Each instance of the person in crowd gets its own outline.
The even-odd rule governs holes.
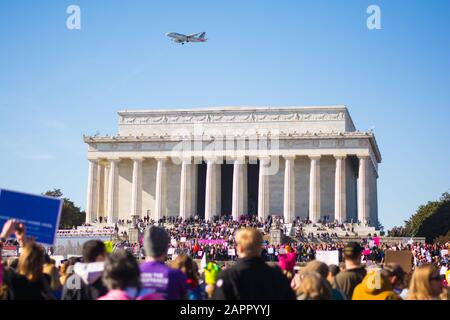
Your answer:
[[[297,300],[331,300],[332,298],[331,286],[327,282],[318,272],[302,271],[300,274],[300,281],[299,285],[296,289]]]
[[[297,292],[301,284],[302,278],[304,273],[316,273],[320,275],[326,281],[329,274],[329,267],[325,263],[315,260],[314,260],[307,263],[296,276],[293,280],[291,284],[292,288]],[[324,285],[329,287],[331,294],[331,300],[346,300],[346,296],[338,289],[332,287],[330,283],[327,280]]]
[[[343,252],[343,256],[345,264],[345,270],[336,275],[335,280],[333,284],[333,288],[337,289],[344,293],[347,299],[351,299],[353,295],[353,291],[356,286],[361,282],[366,275],[366,271],[365,266],[361,264],[362,248],[357,242],[349,242],[345,247]]]
[[[15,220],[8,220],[3,227],[0,239],[0,255],[1,253],[1,246],[10,235],[14,234],[22,249],[18,263],[17,270],[9,269],[3,270],[3,280],[6,291],[4,294],[8,300],[54,300],[50,286],[50,280],[48,276],[43,273],[44,257],[45,249],[37,244],[31,239],[27,239],[25,226],[21,223]]]
[[[334,264],[331,264],[328,266],[329,270],[327,277],[328,282],[331,284],[333,284],[335,280],[336,275],[340,272],[340,267]]]
[[[51,259],[49,255],[45,254],[43,270],[44,274],[48,275],[50,279],[50,286],[52,290],[54,297],[59,300],[61,298],[62,290],[62,286],[60,280],[60,276],[58,268],[55,265],[55,261]]]
[[[261,257],[261,253],[263,240],[262,234],[255,228],[242,228],[237,232],[236,237],[238,260],[233,266],[225,270],[220,273],[217,281],[213,296],[213,300],[265,300],[269,299],[278,300],[288,300],[295,299],[295,295],[293,291],[290,287],[289,282],[279,269],[268,266]]]
[[[371,269],[366,275],[360,284],[357,285],[353,291],[352,300],[401,300],[400,296],[394,292],[394,288],[388,278],[386,272],[383,272],[380,268],[376,267]]]
[[[63,288],[68,278],[69,277],[75,272],[73,271],[75,263],[79,262],[79,258],[75,257],[71,257],[63,262],[62,263],[60,269],[60,282]]]
[[[164,262],[166,258],[169,244],[170,241],[169,236],[163,228],[155,226],[146,229],[144,236],[144,245],[146,257],[146,261],[140,265],[142,287],[148,289],[150,293],[158,293],[168,300],[182,300],[187,299],[188,288],[187,283],[187,277],[179,270],[168,267]]]
[[[294,252],[289,252],[291,253],[281,254],[278,257],[278,265],[281,269],[284,275],[285,275],[289,282],[291,282],[294,276],[294,268],[296,264],[297,256],[298,255]]]
[[[142,289],[140,281],[140,271],[138,263],[133,254],[123,249],[117,249],[106,258],[104,271],[102,277],[103,282],[109,291],[105,295],[98,298],[97,300],[163,300],[162,295],[149,293],[148,290]]]
[[[75,263],[73,270],[75,273],[68,277],[63,287],[62,300],[95,300],[107,293],[107,289],[104,285],[101,279],[104,267],[104,263],[106,256],[106,251],[105,244],[98,240],[90,240],[85,243],[84,244],[82,249],[83,263]]]
[[[220,266],[216,263],[212,262],[208,262],[204,269],[204,274],[205,282],[206,286],[205,289],[208,299],[211,299],[213,295],[215,286],[217,279],[218,275],[221,271],[221,270]]]
[[[442,293],[442,285],[441,278],[439,272],[435,266],[431,264],[425,264],[418,267],[414,270],[410,283],[407,299],[410,300],[439,300]]]
[[[181,271],[186,275],[187,279],[186,283],[188,287],[188,300],[205,300],[206,298],[205,286],[200,284],[198,272],[198,267],[195,261],[187,255],[182,254],[177,256],[177,257],[172,263],[172,267]]]
[[[402,267],[397,263],[391,262],[383,266],[382,272],[388,279],[390,283],[393,287],[394,292],[402,299],[406,299],[407,295],[407,290],[405,285],[406,281],[406,274]]]

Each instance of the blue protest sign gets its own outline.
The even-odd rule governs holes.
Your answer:
[[[57,231],[59,226],[59,222],[64,200],[56,198],[39,195],[34,195],[18,192],[2,189],[0,189],[0,227],[9,219],[17,219],[25,225],[27,236],[34,237],[37,242],[44,244],[53,245],[55,241]]]

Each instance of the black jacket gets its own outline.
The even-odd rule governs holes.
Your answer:
[[[29,281],[25,276],[17,274],[14,270],[6,269],[4,275],[4,282],[7,287],[7,300],[55,300],[51,290],[50,285],[50,277],[44,273],[39,280],[35,281]]]
[[[108,292],[107,288],[104,286],[101,277],[91,284],[87,284],[76,274],[72,274],[67,280],[63,288],[62,300],[96,300],[100,297],[104,295]]]
[[[213,296],[213,300],[295,300],[295,293],[291,288],[289,282],[280,269],[271,267],[264,262],[262,258],[246,258],[237,260],[236,264],[220,273],[216,285]]]

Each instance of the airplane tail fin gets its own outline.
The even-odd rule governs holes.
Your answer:
[[[205,39],[206,33],[207,32],[202,32],[199,36],[200,39]]]

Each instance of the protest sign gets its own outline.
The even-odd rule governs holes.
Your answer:
[[[59,222],[63,204],[63,200],[51,197],[38,195],[34,195],[18,192],[0,189],[0,225],[4,225],[5,222],[10,219],[16,219],[25,225],[27,235],[34,238],[38,243],[53,245],[55,241],[57,231],[59,226]]]
[[[235,256],[236,254],[236,253],[235,249],[228,249],[228,255],[231,256]]]
[[[274,254],[274,248],[270,247],[269,249],[268,247],[268,254]]]
[[[339,265],[339,251],[337,250],[333,250],[329,251],[316,251],[316,260],[320,261],[328,265],[334,264],[335,265]]]
[[[65,260],[63,255],[53,255],[52,257],[51,255],[51,260],[52,258],[55,262],[55,266],[58,268],[61,264],[62,261]]]
[[[444,257],[449,254],[449,250],[445,249],[444,249],[440,251],[441,257]]]
[[[175,248],[169,248],[168,251],[168,255],[173,255],[175,251]]]
[[[3,257],[17,257],[19,252],[18,250],[18,246],[6,245],[2,248],[1,255]]]
[[[375,237],[371,238],[373,239],[375,245],[378,247],[380,246],[380,237]]]
[[[203,255],[203,251],[198,251],[197,255],[200,257],[204,256]]]
[[[406,273],[408,273],[412,271],[413,263],[413,254],[409,251],[397,251],[387,250],[385,253],[385,262],[386,264],[391,263],[395,263],[399,264]]]
[[[186,242],[187,238],[186,240],[186,237],[181,237],[180,240],[180,242]]]

